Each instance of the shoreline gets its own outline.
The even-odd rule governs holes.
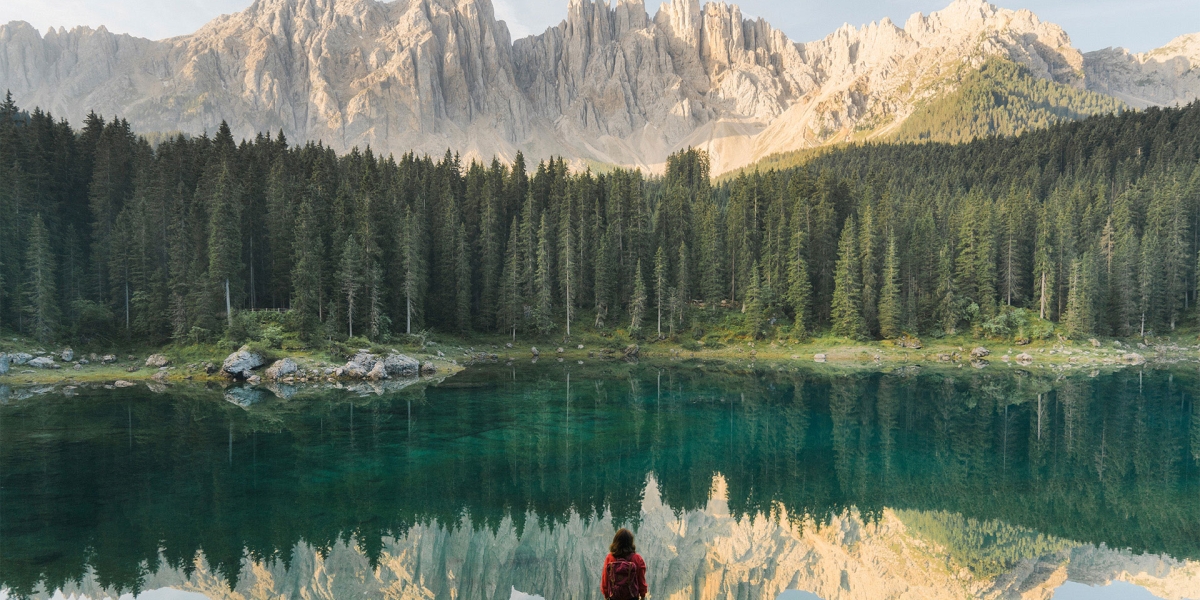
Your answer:
[[[969,339],[936,340],[919,348],[902,347],[892,342],[853,342],[846,340],[815,340],[798,343],[775,341],[734,343],[718,349],[685,350],[680,344],[663,341],[632,343],[623,348],[612,340],[587,339],[571,346],[549,347],[511,343],[475,343],[451,338],[442,343],[432,343],[420,352],[407,351],[405,355],[436,368],[436,376],[419,376],[412,381],[443,380],[480,363],[514,364],[519,361],[602,365],[628,361],[735,368],[780,368],[788,366],[843,372],[890,372],[900,368],[918,367],[950,371],[964,369],[984,371],[1015,368],[1032,372],[1091,372],[1092,377],[1101,372],[1142,365],[1161,366],[1185,362],[1200,363],[1200,346],[1183,346],[1171,343],[1130,345],[1122,342],[1078,344],[1044,340],[1025,345]],[[408,379],[374,381],[359,377],[334,377],[327,372],[339,362],[324,354],[306,352],[274,354],[297,361],[301,374],[273,380],[264,376],[270,359],[249,382],[209,371],[221,361],[214,356],[207,360],[193,348],[175,348],[168,346],[149,354],[109,355],[110,362],[59,363],[59,368],[34,368],[27,365],[12,365],[8,373],[0,376],[0,386],[21,389],[29,388],[64,389],[82,387],[126,388],[145,384],[156,392],[172,385],[269,388],[274,385],[300,389],[348,389],[364,386],[391,387]],[[162,367],[146,366],[148,357],[165,354],[169,363]],[[39,347],[35,356],[56,356]]]

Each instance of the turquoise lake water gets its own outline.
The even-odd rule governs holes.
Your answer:
[[[96,597],[168,587],[224,597],[504,598],[523,592],[548,598],[599,598],[598,569],[615,526],[631,526],[650,565],[652,593],[661,598],[772,598],[786,589],[808,590],[822,597],[886,597],[897,590],[929,589],[929,596],[964,597],[984,591],[1053,584],[1055,569],[1092,586],[1126,573],[1146,573],[1150,585],[1200,590],[1200,379],[1193,367],[1051,378],[1009,369],[842,374],[793,367],[726,370],[718,367],[544,364],[476,366],[441,383],[398,390],[230,390],[176,386],[165,391],[85,389],[30,395],[6,389],[0,409],[0,585],[12,598],[77,592]]]

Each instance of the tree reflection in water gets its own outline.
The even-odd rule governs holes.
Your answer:
[[[427,566],[426,578],[442,567],[479,587],[474,597],[508,597],[503,585],[529,564],[535,592],[555,587],[588,598],[596,562],[614,525],[631,524],[645,540],[647,480],[674,521],[694,528],[685,538],[717,545],[688,547],[702,556],[719,546],[711,515],[714,476],[719,476],[729,522],[753,529],[755,515],[767,517],[780,535],[823,535],[852,521],[885,533],[902,522],[984,578],[1041,553],[1066,552],[1059,539],[1191,560],[1200,556],[1200,487],[1196,486],[1200,443],[1194,372],[1127,372],[1054,381],[1006,372],[832,375],[802,370],[736,373],[697,368],[665,369],[623,364],[571,371],[569,388],[563,366],[474,368],[441,386],[366,397],[329,390],[263,401],[246,409],[221,400],[220,392],[178,387],[163,395],[93,390],[72,397],[42,396],[0,405],[0,585],[19,595],[85,580],[107,590],[140,590],[165,573],[210,577],[228,590],[247,577],[262,582],[250,565],[277,565],[281,572],[353,549],[371,572],[391,572],[398,555]],[[709,581],[680,563],[694,585]],[[763,570],[780,558],[763,556]]]

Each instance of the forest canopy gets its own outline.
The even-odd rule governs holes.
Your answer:
[[[236,142],[225,125],[211,136],[169,138],[153,146],[122,120],[90,115],[79,130],[41,110],[23,111],[8,96],[0,111],[0,325],[47,341],[125,339],[198,342],[234,337],[238,313],[276,308],[309,339],[382,338],[422,330],[558,336],[577,326],[641,336],[702,335],[718,313],[737,314],[743,336],[804,336],[821,330],[855,339],[958,333],[1005,337],[1042,336],[1053,321],[1071,336],[1164,334],[1184,322],[1196,300],[1200,221],[1200,105],[1109,114],[1009,137],[993,137],[962,144],[877,143],[820,153],[800,167],[751,173],[713,185],[704,153],[690,149],[671,156],[663,176],[648,177],[636,170],[572,173],[563,159],[541,162],[530,172],[519,154],[513,164],[464,162],[456,155],[383,157],[366,148],[340,155],[316,142],[294,147],[279,133]]]

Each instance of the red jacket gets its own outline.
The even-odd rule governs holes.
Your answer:
[[[644,598],[648,595],[648,588],[645,577],[646,569],[646,565],[640,554],[634,553],[625,559],[632,561],[636,567],[636,579],[639,591],[639,595]],[[613,554],[609,554],[606,558],[602,572],[601,581],[601,587],[603,598],[609,598],[608,581],[607,575],[609,566],[614,560]]]

